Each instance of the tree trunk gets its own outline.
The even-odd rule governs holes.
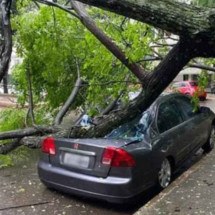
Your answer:
[[[183,41],[185,40],[180,40],[176,46],[172,49],[164,59],[156,68],[154,72],[150,75],[148,83],[144,87],[143,91],[140,94],[135,100],[130,102],[127,107],[126,107],[121,110],[111,113],[107,116],[98,119],[98,124],[95,126],[87,130],[83,128],[75,127],[68,129],[70,133],[65,135],[72,137],[102,137],[121,124],[129,121],[134,118],[139,114],[146,110],[177,75],[182,69],[194,56],[194,54],[189,42]]]
[[[102,1],[96,0],[76,0],[83,3],[94,6],[120,14],[127,17],[132,18],[159,28],[166,31],[179,35],[190,36],[199,36],[204,37],[210,39],[215,37],[214,33],[215,29],[214,27],[215,13],[214,9],[206,8],[200,8],[193,5],[190,5],[183,3],[178,2],[171,0],[120,0]]]
[[[6,74],[3,78],[3,90],[4,94],[8,94],[8,79],[7,72]]]
[[[12,34],[10,20],[10,11],[11,1],[9,0],[3,0],[1,1],[0,20],[0,34],[1,32],[0,39],[0,83],[6,74],[8,69],[9,62],[11,57],[12,49]]]

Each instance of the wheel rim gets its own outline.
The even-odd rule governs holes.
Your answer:
[[[215,134],[215,129],[213,126],[211,131],[209,143],[211,148],[214,148]]]
[[[159,183],[162,188],[163,188],[167,187],[170,183],[171,177],[171,167],[169,162],[166,158],[162,163],[161,168],[158,174]]]

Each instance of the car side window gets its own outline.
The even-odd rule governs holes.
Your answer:
[[[184,114],[186,118],[187,119],[188,119],[194,116],[195,115],[197,114],[194,111],[194,107],[191,102],[191,100],[187,97],[178,97],[176,100],[179,104],[181,107]]]
[[[170,102],[166,102],[164,103],[163,103],[159,106],[157,120],[157,126],[160,133],[162,133],[174,127],[183,122],[183,120],[180,111],[174,103]]]
[[[174,88],[176,88],[180,87],[180,83],[175,83],[171,86]]]

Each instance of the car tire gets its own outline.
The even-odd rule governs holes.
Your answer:
[[[215,127],[213,124],[212,126],[209,137],[207,141],[202,147],[202,148],[206,154],[207,153],[209,152],[214,148],[215,140]]]
[[[164,189],[165,188],[170,184],[172,175],[172,170],[170,162],[167,158],[165,158],[161,165],[160,170],[158,173],[158,185],[160,189]]]

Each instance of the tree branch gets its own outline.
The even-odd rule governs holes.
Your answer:
[[[28,113],[30,114],[32,124],[35,124],[34,109],[33,95],[32,88],[31,76],[30,72],[31,68],[29,64],[27,64],[26,70],[26,74],[28,86],[28,90],[29,104],[29,109]]]
[[[130,61],[125,55],[121,49],[100,29],[96,26],[95,22],[91,19],[87,13],[83,4],[77,2],[72,0],[71,3],[72,6],[78,15],[80,20],[85,27],[104,45],[107,49],[129,69],[140,81],[142,81],[146,78],[146,74],[142,68],[137,64],[133,62],[130,62]]]
[[[159,28],[178,35],[191,35],[195,36],[204,34],[205,37],[209,38],[213,36],[212,31],[214,32],[214,19],[215,13],[214,9],[207,8],[200,8],[193,5],[189,5],[182,3],[170,0],[119,0],[109,0],[105,1],[99,0],[77,0],[83,3],[94,6],[120,14],[127,17],[132,18]]]
[[[20,146],[20,140],[22,139],[15,139],[15,140],[9,143],[4,144],[0,145],[0,154],[6,154]]]
[[[189,62],[188,67],[197,68],[209,71],[215,72],[215,67],[210,67],[212,66],[203,65],[198,63],[196,64],[190,63]]]
[[[69,97],[61,109],[58,113],[54,121],[54,125],[59,125],[61,123],[64,116],[68,110],[71,105],[74,101],[79,91],[82,86],[83,81],[82,80],[81,78],[77,78],[75,85]]]
[[[42,126],[38,126],[37,128],[32,128],[20,129],[12,131],[4,132],[0,132],[0,140],[13,139],[18,138],[22,138],[28,136],[38,135],[42,135],[46,134],[53,133],[57,132],[59,130],[58,128]]]
[[[35,0],[35,1],[40,3],[43,4],[50,6],[52,6],[60,9],[66,12],[79,19],[79,16],[78,18],[77,14],[74,13],[69,9],[68,8],[61,5],[52,1],[40,0]]]

